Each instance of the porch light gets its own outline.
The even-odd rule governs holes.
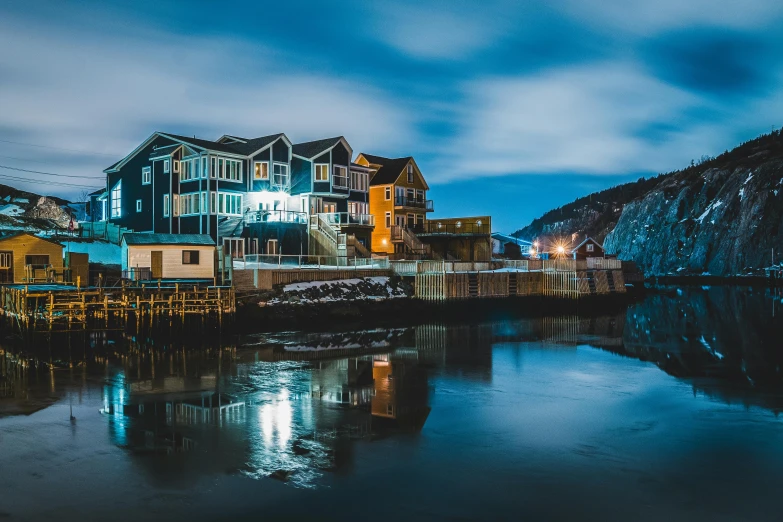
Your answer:
[[[566,251],[565,250],[564,246],[560,245],[557,248],[557,252],[561,254],[562,254]]]
[[[456,228],[460,228],[462,224],[461,221],[458,221],[456,224]]]

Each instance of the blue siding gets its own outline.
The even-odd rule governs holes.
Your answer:
[[[295,157],[293,157],[291,161],[291,173],[292,177],[291,184],[291,194],[294,195],[308,193],[313,191],[312,171],[312,165],[310,161]]]

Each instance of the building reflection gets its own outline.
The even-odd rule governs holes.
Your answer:
[[[757,319],[764,313],[757,301],[716,291],[682,299],[678,294],[653,296],[617,315],[540,317],[475,324],[446,325],[432,324],[399,329],[317,334],[291,333],[257,338],[245,346],[158,344],[151,340],[121,339],[111,343],[93,343],[78,356],[66,345],[21,355],[4,350],[0,355],[0,408],[4,403],[49,405],[34,398],[76,396],[98,389],[110,439],[138,457],[133,463],[148,470],[154,479],[185,483],[202,473],[241,473],[254,478],[271,477],[302,487],[316,487],[322,474],[350,471],[357,447],[381,438],[424,431],[432,412],[430,397],[437,376],[490,384],[493,372],[493,351],[512,349],[572,350],[590,346],[655,363],[667,373],[692,380],[695,390],[732,402],[738,400],[780,410],[779,395],[757,391],[781,390],[780,318],[772,322]],[[753,330],[736,332],[737,316]]]

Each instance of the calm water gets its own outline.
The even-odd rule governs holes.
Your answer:
[[[28,370],[18,368],[19,355],[7,347],[0,368],[0,520],[233,520],[290,519],[351,520],[782,520],[779,490],[783,477],[783,384],[780,369],[783,358],[783,302],[768,291],[716,287],[709,289],[671,289],[654,294],[614,316],[519,319],[458,326],[429,325],[338,334],[263,334],[223,347],[162,345],[126,340],[103,346],[40,347],[25,355]]]

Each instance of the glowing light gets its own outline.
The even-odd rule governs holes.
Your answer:
[[[383,238],[382,240],[382,244],[385,245],[387,244],[387,239]]]
[[[560,245],[558,245],[557,248],[557,252],[561,254],[562,254],[566,251],[565,250],[564,246]]]

